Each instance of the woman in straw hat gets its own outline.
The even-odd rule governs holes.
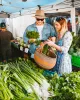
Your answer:
[[[34,16],[36,20],[37,21],[33,24],[28,26],[25,31],[23,37],[25,43],[28,43],[29,40],[26,36],[26,32],[29,31],[34,31],[39,32],[40,38],[38,39],[43,40],[47,40],[51,35],[51,37],[56,36],[56,34],[55,30],[51,25],[44,22],[45,17],[46,18],[43,10],[37,10],[35,16]],[[30,47],[29,51],[31,54],[35,54],[34,53],[36,49],[36,48],[35,44],[31,44]]]

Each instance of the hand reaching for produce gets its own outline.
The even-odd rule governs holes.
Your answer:
[[[36,51],[39,51],[37,52],[42,53],[43,48],[41,47],[37,48]]]
[[[29,43],[33,43],[37,40],[35,39],[29,39],[28,43],[29,41]]]
[[[40,45],[42,47],[44,47],[45,43],[44,45],[44,42],[41,42]]]
[[[45,41],[44,43],[49,45],[50,46],[54,46],[54,42],[50,40]]]
[[[45,44],[43,43],[45,42],[41,42],[40,44],[40,48],[39,46],[36,50],[41,53],[42,53],[43,48]]]

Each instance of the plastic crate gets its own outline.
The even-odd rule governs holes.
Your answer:
[[[78,56],[72,55],[71,61],[73,66],[80,67],[80,57]]]

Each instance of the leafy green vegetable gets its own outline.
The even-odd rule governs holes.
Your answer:
[[[54,58],[56,56],[54,54],[56,53],[55,50],[51,49],[53,48],[51,47],[47,44],[45,45],[44,46],[42,52],[44,54],[50,57]]]
[[[13,95],[9,89],[7,83],[7,81],[9,77],[9,71],[7,71],[8,66],[6,65],[0,65],[0,100],[8,100],[13,99],[14,96]]]
[[[78,72],[73,72],[69,74],[64,74],[60,77],[56,74],[53,76],[51,80],[49,80],[50,84],[51,84],[52,88],[54,94],[53,97],[49,98],[49,100],[80,100],[80,71]]]
[[[19,58],[20,59],[13,61],[15,62],[10,62],[6,64],[0,65],[0,100],[42,100],[42,98],[44,98],[44,89],[47,93],[48,91],[49,84],[43,75],[39,72],[37,74],[37,71],[32,70],[31,66],[35,67],[35,64],[31,63],[31,61],[29,60],[25,61],[27,60],[23,59]],[[45,89],[45,85],[43,84],[48,84],[48,86],[46,86],[46,91]],[[43,90],[43,93],[40,92],[42,92]]]
[[[39,37],[39,33],[35,31],[28,31],[27,30],[26,35],[28,38],[38,39]]]
[[[73,52],[77,52],[78,49],[80,49],[80,35],[76,36],[73,36],[73,39],[72,43],[71,48],[73,48]]]
[[[46,45],[44,45],[42,52],[43,54],[47,55],[48,51],[50,47],[50,45],[49,47],[46,43]]]

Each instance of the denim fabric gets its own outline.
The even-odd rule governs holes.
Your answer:
[[[48,36],[56,36],[56,33],[54,28],[49,24],[45,23],[42,30],[42,40],[46,40],[50,37]],[[29,42],[28,41],[28,38],[26,36],[27,31],[34,31],[38,32],[38,30],[35,23],[33,24],[28,26],[25,31],[23,37],[25,43]],[[34,53],[36,49],[36,45],[35,44],[31,44],[30,47],[29,51],[30,53]]]
[[[57,51],[57,60],[56,64],[53,68],[49,70],[45,70],[43,74],[45,76],[53,76],[54,74],[59,72],[59,66],[63,55],[64,54],[59,51]],[[60,39],[56,44],[60,46],[62,46],[62,39]],[[59,76],[60,76],[60,75],[59,74]]]
[[[57,61],[55,67],[53,68],[54,70],[52,71],[56,71],[58,74],[62,75],[60,74],[66,73],[70,73],[72,70],[71,59],[68,53],[70,47],[72,42],[72,37],[71,33],[67,31],[62,38],[63,39],[61,39],[57,42],[57,46],[58,45],[61,47],[62,51],[63,52],[57,51]]]
[[[55,72],[56,71],[58,74],[59,72],[59,67],[62,60],[63,54],[63,52],[57,51],[57,61],[55,67],[53,68]],[[63,44],[63,42],[61,38],[57,43],[57,45],[62,46]]]

